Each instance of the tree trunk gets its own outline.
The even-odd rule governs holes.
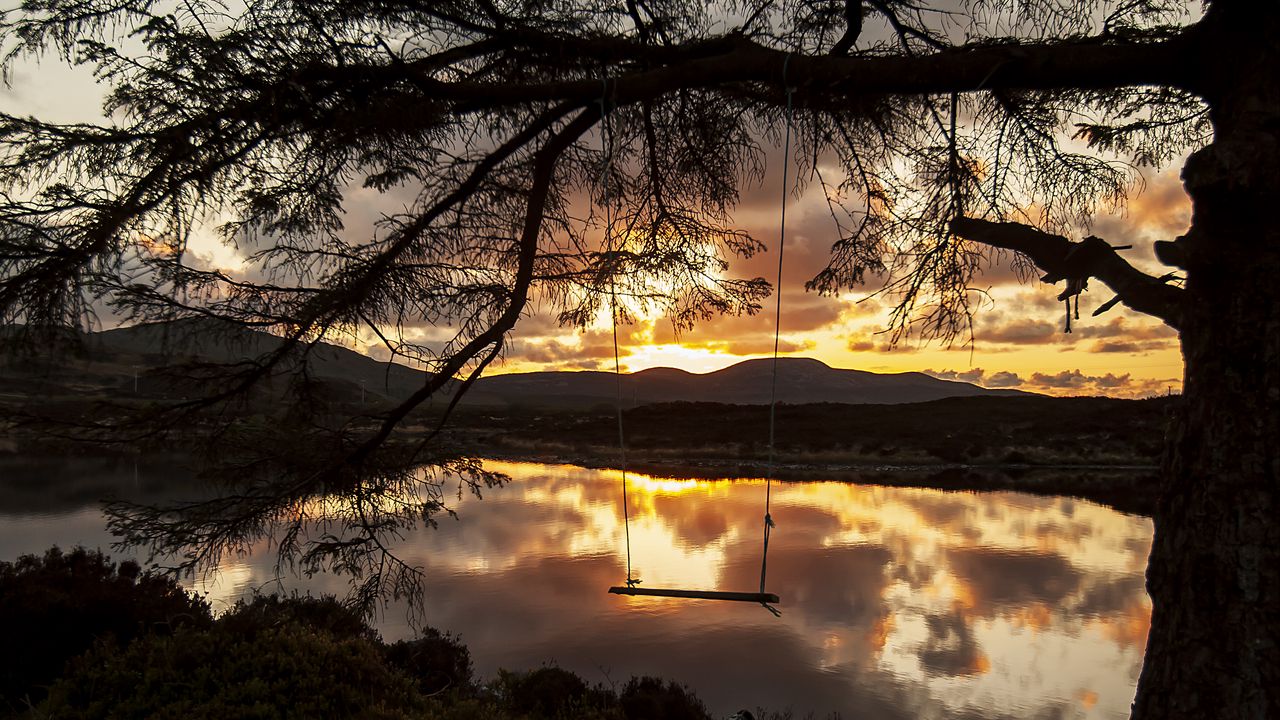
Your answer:
[[[1275,3],[1234,3],[1215,1],[1205,27],[1221,52],[1206,54],[1202,73],[1216,87],[1208,97],[1216,131],[1213,145],[1191,156],[1182,175],[1193,204],[1193,228],[1183,240],[1187,274],[1187,302],[1181,334],[1185,366],[1184,399],[1164,458],[1166,486],[1155,517],[1156,534],[1146,578],[1153,603],[1152,626],[1133,714],[1134,718],[1280,718],[1280,487],[1280,170],[1280,52],[1273,45],[1280,22]]]

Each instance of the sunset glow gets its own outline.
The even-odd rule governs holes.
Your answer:
[[[973,282],[974,338],[961,337],[950,347],[911,336],[891,346],[887,329],[894,298],[876,295],[883,278],[871,277],[864,292],[824,298],[802,288],[825,265],[837,236],[819,184],[810,182],[804,193],[788,202],[780,350],[783,356],[814,357],[833,367],[886,372],[924,372],[995,388],[1013,388],[1049,394],[1143,397],[1181,391],[1182,363],[1175,333],[1159,322],[1119,306],[1097,319],[1088,315],[1112,294],[1096,281],[1082,297],[1081,316],[1070,334],[1064,333],[1064,307],[1053,299],[1062,287],[1016,277],[1006,257],[997,261]],[[772,296],[756,316],[714,318],[677,337],[666,318],[645,311],[639,324],[618,328],[622,370],[632,372],[655,367],[674,367],[697,373],[712,372],[747,359],[772,356],[774,325]],[[489,374],[554,370],[613,370],[613,343],[607,312],[583,332],[557,326],[552,309],[541,305],[519,323],[502,359],[488,369]],[[1095,218],[1091,227],[1077,227],[1072,239],[1095,233],[1114,243],[1135,245],[1124,257],[1141,270],[1158,275],[1167,270],[1153,258],[1151,241],[1171,239],[1187,230],[1191,208],[1174,169],[1147,175],[1145,189],[1130,198],[1127,207]],[[770,249],[749,259],[732,259],[729,276],[775,278],[779,213],[781,148],[767,148],[769,164],[761,186],[750,190],[734,213],[735,221]],[[16,75],[12,86],[0,92],[0,106],[15,104],[67,120],[96,117],[95,105],[83,102],[93,85],[73,72],[54,68],[54,74]],[[252,249],[224,244],[208,229],[196,228],[187,251],[204,265],[235,275],[247,272],[246,255]],[[352,187],[349,200],[352,228],[373,220],[403,199]],[[408,339],[432,344],[452,336],[450,328],[409,325],[402,329]],[[383,360],[388,353],[375,334],[367,332],[350,345]],[[80,93],[50,93],[57,87],[77,88]]]
[[[894,298],[877,294],[879,280],[872,278],[865,292],[826,297],[804,291],[804,283],[823,268],[835,237],[825,205],[812,189],[789,207],[779,351],[782,356],[813,357],[835,367],[887,373],[920,372],[995,388],[1013,388],[1055,395],[1098,395],[1144,397],[1181,391],[1182,361],[1175,331],[1156,320],[1119,306],[1096,318],[1089,314],[1112,294],[1096,281],[1082,297],[1079,320],[1072,318],[1072,333],[1065,333],[1065,306],[1054,299],[1062,287],[1016,276],[1007,257],[1000,258],[973,283],[974,336],[957,338],[950,346],[911,334],[892,344],[888,325]],[[774,316],[772,296],[756,316],[714,318],[678,335],[665,318],[651,314],[618,329],[619,362],[625,372],[670,366],[697,373],[711,372],[748,359],[773,355]],[[519,324],[505,360],[489,372],[502,373],[548,370],[613,370],[613,336],[607,317],[584,331],[561,328],[544,312],[535,312]],[[1133,197],[1126,208],[1098,217],[1091,228],[1078,228],[1079,237],[1092,233],[1135,244],[1125,258],[1146,272],[1164,273],[1151,251],[1151,241],[1170,238],[1184,232],[1190,218],[1189,204],[1173,171],[1150,175],[1144,192]],[[737,218],[754,234],[765,239],[777,236],[776,202],[741,206]],[[731,271],[736,277],[774,277],[776,258],[772,249],[748,260],[736,262]],[[366,348],[375,355],[380,351],[372,341]]]

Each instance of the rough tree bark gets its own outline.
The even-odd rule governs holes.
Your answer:
[[[1153,603],[1152,623],[1133,718],[1280,718],[1280,521],[1280,318],[1280,72],[1280,4],[1216,1],[1194,33],[1196,64],[1180,82],[1201,95],[1209,105],[1214,128],[1214,142],[1191,156],[1183,169],[1183,182],[1193,205],[1192,229],[1177,241],[1157,244],[1158,256],[1185,269],[1187,282],[1182,291],[1134,269],[1096,237],[1078,244],[1024,225],[957,218],[951,229],[963,237],[1024,253],[1053,279],[1086,275],[1106,282],[1129,307],[1159,317],[1179,329],[1185,365],[1184,397],[1167,442],[1162,474],[1165,484],[1155,517],[1155,540],[1148,566],[1148,590]],[[1092,256],[1086,269],[1067,267],[1086,254]]]
[[[1148,570],[1148,588],[1154,607],[1145,663],[1134,709],[1134,718],[1202,717],[1245,718],[1280,717],[1280,509],[1276,497],[1280,466],[1280,229],[1280,67],[1280,10],[1275,3],[1214,2],[1210,52],[1202,53],[1202,82],[1215,124],[1215,142],[1191,157],[1182,171],[1185,187],[1193,202],[1193,227],[1181,241],[1188,275],[1181,338],[1185,364],[1184,400],[1163,461],[1167,486],[1155,517],[1156,535]]]

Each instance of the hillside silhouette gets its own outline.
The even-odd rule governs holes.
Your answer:
[[[85,334],[54,362],[0,364],[0,392],[12,398],[30,394],[104,397],[137,395],[156,399],[199,392],[198,382],[186,387],[163,368],[194,362],[232,364],[252,361],[279,347],[282,341],[275,335],[213,320],[187,320],[164,323],[152,323]],[[777,370],[777,401],[792,404],[816,403],[881,404],[917,403],[953,397],[1030,395],[1017,390],[992,390],[963,382],[943,380],[918,372],[884,373],[834,368],[812,358],[779,358]],[[702,402],[752,405],[770,402],[773,360],[754,358],[714,372],[700,374],[667,367],[624,373],[620,381],[624,407],[673,402]],[[494,375],[479,379],[461,402],[466,406],[587,410],[617,403],[619,378],[609,371],[548,371]],[[396,402],[421,387],[427,378],[425,371],[394,362],[381,362],[351,349],[318,342],[305,354],[305,371],[338,399],[376,404]]]
[[[1057,398],[937,379],[920,373],[885,374],[834,368],[811,358],[781,358],[778,364],[777,457],[789,463],[881,465],[1047,465],[1154,466],[1172,399]],[[621,376],[599,371],[518,373],[481,378],[463,399],[446,432],[459,450],[477,455],[608,464],[616,454],[618,389],[620,380],[628,444],[636,460],[675,464],[759,461],[766,454],[768,404],[773,374],[772,360],[750,360],[703,375],[670,368],[655,368]],[[246,363],[279,347],[282,340],[270,334],[206,320],[141,325],[72,337],[42,360],[9,355],[0,362],[0,408],[17,415],[31,409],[69,419],[182,400],[209,391],[207,377],[180,369],[205,363]],[[243,414],[267,419],[280,404],[294,402],[286,389],[304,367],[311,390],[326,401],[307,411],[373,418],[427,381],[423,370],[377,360],[338,345],[315,344],[303,359],[261,386]],[[445,402],[438,401],[415,411],[403,433],[407,440],[436,425]],[[23,441],[44,442],[37,431]]]

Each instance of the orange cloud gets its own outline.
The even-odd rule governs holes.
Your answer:
[[[1115,244],[1124,244],[1138,239],[1169,240],[1186,232],[1191,220],[1191,204],[1175,171],[1167,171],[1148,178],[1145,189],[1139,194],[1130,197],[1126,209],[1096,218],[1091,231]]]
[[[925,369],[924,373],[942,379],[968,382],[990,388],[1015,388],[1040,393],[1083,395],[1096,394],[1123,397],[1146,397],[1163,394],[1172,386],[1180,386],[1180,381],[1174,378],[1134,378],[1131,373],[1117,374],[1110,372],[1099,375],[1088,375],[1077,369],[1048,373],[1035,372],[1025,378],[1017,373],[1009,371],[997,371],[989,374],[982,367],[962,371]]]
[[[1027,318],[1020,318],[1003,325],[996,325],[990,329],[984,329],[975,332],[975,340],[981,342],[990,342],[1002,344],[1042,344],[1056,341],[1061,328],[1043,320]],[[990,322],[985,322],[981,325],[986,326]]]
[[[1047,388],[1068,389],[1085,389],[1091,386],[1103,388],[1114,388],[1124,385],[1129,379],[1131,375],[1116,376],[1110,372],[1103,376],[1086,376],[1078,370],[1064,371],[1051,375],[1043,373],[1033,373],[1029,383]]]

